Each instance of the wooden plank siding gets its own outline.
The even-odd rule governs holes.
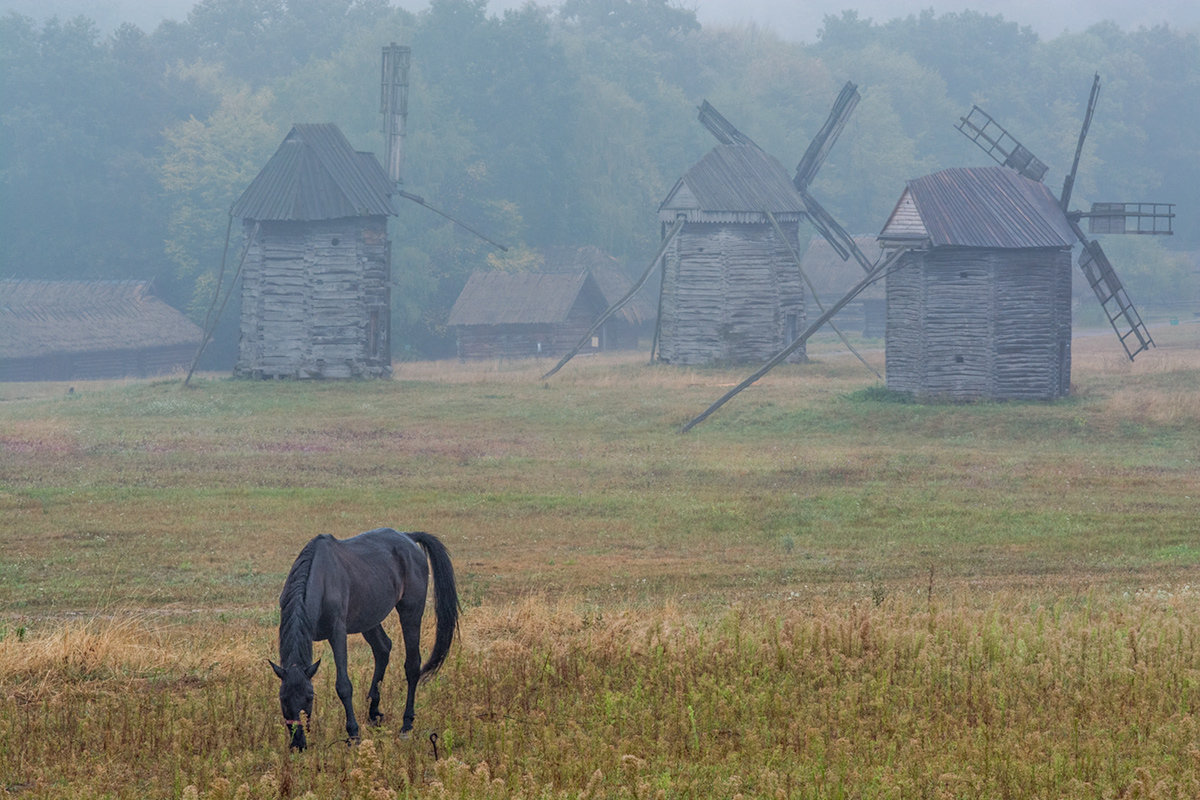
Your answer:
[[[1071,316],[1070,299],[1070,249],[1005,249],[944,247],[910,253],[887,279],[886,375],[888,388],[926,399],[969,400],[1050,400],[1069,393]]]
[[[390,294],[385,217],[359,217],[311,222],[263,222],[248,251],[243,270],[243,302],[238,362],[234,374],[244,377],[275,378],[327,378],[380,377],[390,373],[387,322]],[[253,225],[246,223],[248,237]]]
[[[779,240],[771,225],[760,223],[687,223],[664,255],[663,294],[659,340],[659,358],[667,363],[683,365],[763,362],[784,348],[803,326],[805,314],[804,291],[792,253],[799,250],[797,223],[781,223],[792,250]],[[791,361],[804,361],[805,355],[801,348],[791,357]]]

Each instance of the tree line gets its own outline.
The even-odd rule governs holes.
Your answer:
[[[485,0],[437,0],[415,15],[381,0],[200,0],[182,22],[166,21],[148,33],[129,23],[105,35],[88,17],[38,22],[12,13],[0,20],[0,277],[152,279],[168,301],[202,320],[220,266],[230,207],[295,122],[336,122],[356,148],[380,152],[379,63],[381,47],[393,41],[413,48],[405,187],[510,246],[504,254],[411,203],[392,222],[396,356],[437,356],[448,352],[445,316],[471,270],[536,268],[540,246],[589,244],[602,247],[639,274],[658,244],[655,210],[674,182],[714,144],[695,117],[703,98],[786,165],[797,162],[844,81],[857,82],[863,98],[812,188],[851,231],[877,233],[907,180],[947,166],[989,163],[953,126],[974,102],[988,110],[1052,168],[1046,180],[1056,194],[1070,163],[1094,71],[1104,83],[1074,192],[1079,203],[1102,200],[1175,202],[1181,223],[1173,240],[1114,243],[1119,269],[1139,304],[1176,300],[1191,267],[1179,251],[1200,248],[1200,226],[1193,223],[1200,196],[1200,40],[1168,26],[1126,31],[1107,23],[1045,41],[1017,22],[978,12],[915,15],[876,23],[849,12],[827,17],[815,44],[790,43],[756,26],[702,27],[693,12],[668,0],[572,0],[489,15]],[[236,345],[236,321],[225,320],[225,355]]]

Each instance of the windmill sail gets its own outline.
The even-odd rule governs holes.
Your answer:
[[[847,82],[839,94],[825,123],[811,142],[797,167],[794,183],[799,190],[804,191],[821,166],[860,99],[856,84]]]
[[[1078,231],[1084,245],[1078,264],[1091,286],[1125,351],[1131,362],[1137,354],[1154,346],[1153,340],[1105,254],[1097,241],[1087,239]]]
[[[713,107],[708,101],[704,100],[699,109],[699,120],[702,124],[721,144],[730,145],[738,144],[743,145],[757,145],[740,131]]]
[[[1106,233],[1168,235],[1173,235],[1174,204],[1137,202],[1129,203],[1096,202],[1092,204],[1091,211],[1080,213],[1079,217],[1089,219],[1089,233]]]
[[[393,43],[383,48],[381,67],[381,94],[380,111],[383,116],[383,129],[386,152],[386,169],[389,179],[395,184],[403,184],[404,160],[404,145],[406,134],[408,97],[409,90],[408,79],[411,57],[411,48]]]
[[[1074,183],[1085,139],[1092,120],[1100,88],[1100,77],[1098,73],[1095,75],[1080,133],[1078,138],[1071,169],[1064,180],[1064,184],[1060,198],[1060,206],[1064,212],[1068,210]]]
[[[974,142],[999,164],[1012,168],[1032,180],[1041,181],[1048,168],[989,115],[977,106],[973,106],[967,117],[962,117],[956,128]]]

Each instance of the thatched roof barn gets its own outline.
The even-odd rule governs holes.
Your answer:
[[[0,381],[57,381],[152,376],[187,368],[197,350],[203,333],[197,325],[154,295],[149,281],[101,281],[0,280]]]
[[[561,355],[574,347],[609,305],[597,282],[587,269],[572,273],[514,273],[491,271],[473,273],[451,309],[447,324],[456,332],[459,358],[517,358]],[[610,336],[607,323],[581,352],[596,352],[608,348]]]
[[[1069,393],[1071,326],[1071,250],[1076,238],[1062,210],[1046,186],[1005,167],[953,168],[910,181],[878,238],[884,248],[901,244],[924,247],[907,254],[887,278],[886,370],[888,387],[922,398],[973,399],[1052,399]]]
[[[823,236],[813,236],[801,256],[801,265],[815,292],[815,298],[807,298],[815,306],[817,298],[826,307],[833,305],[861,280],[864,274],[855,261],[843,259]],[[858,330],[866,337],[882,339],[885,335],[886,319],[886,300],[883,284],[879,281],[860,292],[855,301],[846,306],[833,320],[841,331]],[[877,236],[863,234],[852,237],[859,250],[872,262],[876,262],[881,254]]]
[[[243,269],[242,311],[239,350],[235,375],[268,378],[319,378],[376,377],[390,375],[390,256],[386,218],[394,213],[391,202],[392,185],[373,154],[356,152],[334,124],[296,124],[234,206],[233,215],[242,219],[249,246]]]
[[[782,164],[751,143],[719,144],[680,178],[659,207],[659,219],[664,228],[682,216],[686,223],[664,252],[658,347],[659,359],[672,364],[760,363],[782,350],[803,327],[805,316],[804,292],[792,253],[799,250],[799,222],[806,217],[804,204]],[[792,360],[804,361],[804,350],[798,349]],[[782,240],[771,221],[772,215],[783,234]]]

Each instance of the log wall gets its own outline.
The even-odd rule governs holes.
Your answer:
[[[721,363],[762,363],[783,349],[805,325],[804,295],[799,272],[791,253],[769,224],[723,224],[687,223],[664,253],[662,313],[659,337],[659,357],[667,363],[691,365]],[[793,252],[798,252],[798,225],[783,224]],[[803,361],[806,357],[802,348],[792,355],[791,361]]]
[[[243,300],[237,375],[267,378],[322,378],[377,377],[390,374],[389,322],[390,318],[390,268],[385,217],[366,217],[305,223],[289,222],[264,222],[250,247],[243,268]]]
[[[1071,316],[1070,295],[1070,249],[997,250],[969,248],[939,248],[905,255],[902,266],[887,277],[886,367],[888,388],[926,399],[973,400],[1050,400],[1069,393]]]

